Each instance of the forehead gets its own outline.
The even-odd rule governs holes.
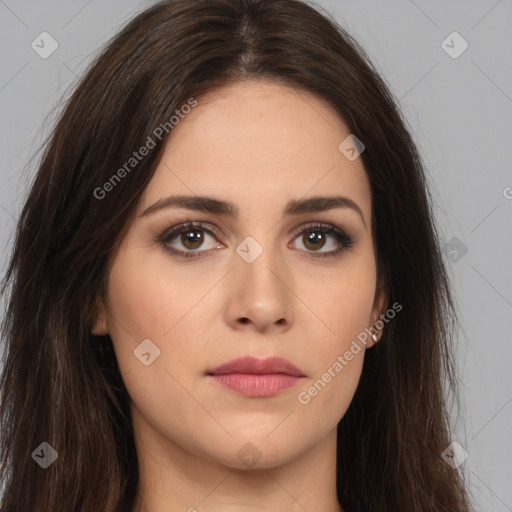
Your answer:
[[[198,98],[198,103],[173,129],[167,140],[160,163],[141,200],[140,211],[166,195],[177,194],[212,196],[233,201],[243,210],[245,205],[252,204],[255,208],[259,200],[267,212],[275,206],[279,211],[289,200],[311,195],[342,194],[358,202],[362,210],[370,208],[369,185],[361,158],[351,161],[339,151],[339,145],[351,133],[329,103],[306,91],[275,83],[247,81],[214,91]]]

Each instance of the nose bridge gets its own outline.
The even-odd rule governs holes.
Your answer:
[[[275,275],[283,272],[283,266],[281,261],[281,256],[276,244],[273,243],[271,234],[262,232],[255,235],[257,239],[252,236],[247,236],[237,247],[236,251],[238,256],[238,260],[236,264],[236,274],[241,280],[245,288],[251,287],[251,291],[272,292],[272,295],[281,294],[282,281]]]
[[[262,230],[258,234],[246,237],[236,248],[235,268],[232,277],[236,291],[232,297],[238,297],[235,309],[238,319],[243,318],[249,319],[260,327],[264,325],[291,319],[291,296],[288,283],[290,278],[278,246],[273,241],[272,232],[266,233]]]

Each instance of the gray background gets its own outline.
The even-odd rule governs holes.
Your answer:
[[[454,428],[453,437],[470,454],[463,464],[479,509],[490,512],[512,511],[511,460],[512,389],[511,364],[512,274],[510,267],[512,248],[512,142],[512,0],[448,1],[405,0],[384,2],[364,1],[321,0],[317,3],[328,11],[361,43],[392,90],[405,115],[422,154],[435,192],[436,212],[444,242],[448,242],[445,255],[451,273],[461,314],[457,361],[464,409],[459,427]],[[0,140],[0,264],[4,273],[16,218],[19,214],[28,182],[41,155],[29,162],[51,127],[53,112],[100,46],[137,12],[154,2],[130,0],[66,0],[26,1],[0,0],[0,103],[1,107]],[[43,30],[49,32],[60,46],[51,56],[44,60],[30,46]],[[450,57],[441,44],[455,30],[470,44],[466,51],[456,58]],[[460,39],[446,40],[454,52],[462,48]]]

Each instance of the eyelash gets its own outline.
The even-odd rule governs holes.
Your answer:
[[[164,249],[172,255],[186,259],[198,259],[205,256],[205,253],[209,250],[201,251],[182,251],[171,248],[167,245],[175,236],[185,232],[195,230],[204,231],[215,237],[219,235],[215,230],[208,228],[203,222],[196,222],[188,221],[184,223],[177,225],[165,230],[154,240],[161,245]],[[333,236],[337,242],[341,244],[341,247],[333,251],[316,253],[308,251],[310,258],[331,258],[340,256],[344,252],[350,250],[355,240],[339,229],[332,225],[319,222],[315,222],[302,227],[301,230],[294,234],[294,239],[308,231],[312,231]]]

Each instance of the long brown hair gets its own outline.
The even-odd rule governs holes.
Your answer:
[[[366,353],[360,382],[351,405],[338,425],[337,488],[339,503],[348,510],[363,508],[373,512],[467,512],[471,505],[461,469],[452,469],[440,455],[452,441],[446,390],[458,397],[452,344],[457,314],[442,256],[423,164],[393,97],[360,45],[322,9],[297,0],[167,0],[152,6],[135,17],[100,51],[65,104],[48,141],[18,222],[12,254],[1,292],[8,297],[2,332],[5,347],[0,394],[2,511],[126,512],[132,509],[139,478],[126,388],[122,381],[110,337],[90,334],[97,296],[105,294],[109,259],[121,239],[143,191],[155,171],[170,129],[133,169],[114,184],[110,179],[154,133],[194,97],[244,79],[274,80],[325,99],[366,147],[361,156],[371,185],[373,236],[376,244],[379,284],[387,289],[391,304],[398,301],[404,308],[386,328],[379,343]],[[59,456],[46,470],[34,461],[34,451],[48,450],[47,442]],[[106,196],[97,192],[110,182]]]

